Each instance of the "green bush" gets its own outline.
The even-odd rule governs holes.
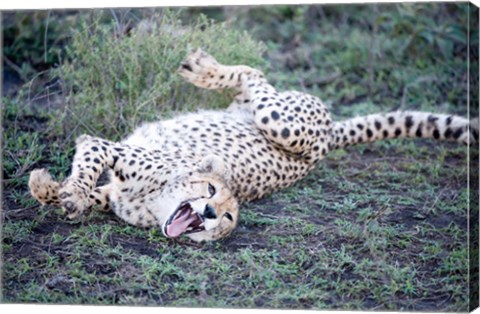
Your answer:
[[[31,79],[37,72],[46,70],[58,63],[58,56],[68,39],[68,34],[65,30],[76,25],[77,16],[75,11],[51,10],[41,10],[37,11],[27,11],[5,12],[2,19],[3,35],[3,49],[4,61],[9,69],[10,67],[17,72],[22,80],[27,81]]]
[[[177,111],[191,110],[197,108],[215,108],[228,105],[227,93],[201,90],[183,81],[175,71],[190,50],[200,47],[212,54],[221,62],[229,64],[245,64],[266,68],[262,56],[264,45],[255,41],[246,33],[229,28],[226,23],[215,23],[203,16],[185,26],[179,20],[179,11],[166,10],[140,22],[133,28],[123,33],[117,20],[110,23],[101,23],[101,14],[95,14],[91,23],[83,21],[82,27],[73,34],[71,41],[67,48],[67,61],[53,72],[62,84],[66,102],[63,116],[57,122],[63,130],[75,128],[82,132],[87,132],[116,139],[123,136],[141,122],[158,119],[160,114],[167,115]]]

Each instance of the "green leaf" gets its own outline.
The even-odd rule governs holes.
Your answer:
[[[462,44],[467,44],[467,35],[465,31],[461,26],[457,25],[452,25],[447,27],[445,33],[447,37],[453,39],[456,41]]]
[[[433,44],[435,39],[434,37],[435,37],[433,33],[431,31],[427,30],[421,30],[418,35],[422,38],[426,40],[429,44]]]
[[[445,58],[449,58],[452,56],[453,52],[453,42],[450,40],[437,37],[436,39],[437,45],[441,52]]]

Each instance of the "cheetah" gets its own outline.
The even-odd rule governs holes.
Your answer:
[[[454,141],[469,145],[478,142],[478,121],[472,122],[459,116],[421,112],[401,111],[357,117],[339,122],[333,121],[327,108],[317,97],[296,91],[278,92],[267,80],[261,71],[244,65],[229,66],[220,64],[210,55],[199,49],[188,55],[176,72],[187,81],[199,87],[209,89],[233,89],[238,92],[227,109],[214,111],[208,110],[180,115],[170,120],[144,124],[119,143],[82,134],[78,139],[70,176],[60,183],[54,181],[46,169],[38,169],[31,172],[29,182],[30,192],[40,203],[62,207],[65,214],[71,219],[83,215],[91,208],[113,212],[127,223],[142,227],[160,228],[166,237],[175,238],[184,235],[195,241],[217,240],[230,234],[237,224],[240,204],[257,199],[286,187],[303,178],[332,150],[355,144],[402,137],[425,138]],[[97,180],[104,170],[109,172],[110,182],[97,187]]]

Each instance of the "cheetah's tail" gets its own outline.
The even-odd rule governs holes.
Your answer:
[[[330,149],[336,149],[359,143],[371,142],[384,139],[404,137],[434,138],[440,140],[454,141],[468,145],[478,143],[479,137],[479,119],[477,118],[470,121],[460,116],[441,114],[436,114],[424,112],[398,111],[385,114],[375,114],[358,117],[338,122],[334,122],[332,136],[333,137]]]
[[[51,176],[46,169],[36,169],[31,172],[29,180],[29,186],[31,195],[36,199],[43,205],[52,205],[61,206],[61,202],[59,197],[58,192],[60,188],[60,184],[54,181]]]

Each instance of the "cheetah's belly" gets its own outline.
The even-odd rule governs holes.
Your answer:
[[[252,200],[290,185],[305,176],[314,167],[311,163],[277,148],[267,139],[263,135],[252,120],[244,116],[223,111],[209,111],[196,114],[192,114],[175,119],[145,125],[136,130],[124,143],[177,154],[180,151],[199,160],[208,155],[212,154],[221,158],[231,173],[232,190],[240,201]]]

